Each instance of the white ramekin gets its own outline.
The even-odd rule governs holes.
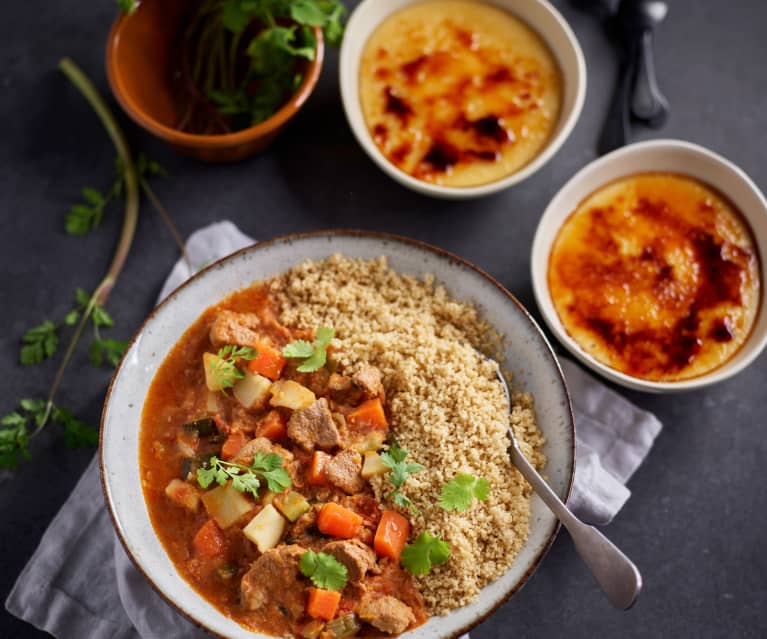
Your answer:
[[[767,283],[767,271],[764,260],[767,255],[767,201],[753,181],[739,168],[724,158],[700,146],[677,140],[654,140],[626,146],[592,162],[572,177],[553,198],[541,218],[533,242],[531,262],[532,284],[537,303],[547,325],[563,345],[584,364],[615,383],[637,390],[662,393],[698,389],[724,380],[743,370],[761,353],[767,342],[767,313],[764,308],[764,288]],[[614,180],[640,172],[670,172],[688,175],[712,186],[730,200],[741,212],[751,229],[759,254],[762,298],[754,327],[746,342],[725,364],[703,375],[682,381],[666,382],[648,381],[619,372],[598,361],[583,350],[564,328],[555,309],[548,287],[547,274],[550,251],[560,227],[581,201],[600,187]]]
[[[379,167],[390,176],[405,186],[423,194],[446,199],[465,199],[488,195],[519,183],[537,171],[558,151],[573,129],[582,109],[586,90],[586,68],[582,51],[574,34],[565,20],[547,0],[474,0],[497,6],[513,14],[535,30],[546,42],[556,57],[563,79],[563,96],[558,123],[548,143],[532,161],[514,173],[495,181],[477,186],[463,187],[442,186],[419,180],[402,171],[389,161],[377,147],[365,122],[359,96],[359,67],[365,44],[376,29],[387,17],[405,7],[422,0],[363,0],[352,13],[348,22],[340,54],[340,84],[342,100],[349,125],[361,146]]]

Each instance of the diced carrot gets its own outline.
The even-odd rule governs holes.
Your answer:
[[[227,460],[232,460],[248,441],[247,435],[242,430],[232,430],[222,447],[221,454],[222,459]]]
[[[248,368],[251,372],[259,374],[272,380],[277,380],[280,376],[286,362],[285,358],[280,351],[265,341],[260,341],[256,344],[257,356],[248,362]]]
[[[195,535],[192,542],[192,547],[195,555],[200,557],[211,558],[221,557],[224,553],[226,544],[226,539],[222,531],[213,519],[210,519],[201,527]]]
[[[380,397],[364,401],[346,416],[347,424],[359,428],[365,427],[384,430],[388,428],[388,424]]]
[[[358,531],[362,522],[362,517],[356,513],[333,502],[328,502],[323,506],[318,515],[317,524],[319,530],[324,534],[344,539],[352,538]]]
[[[256,429],[256,437],[264,437],[275,442],[283,440],[287,434],[287,421],[283,414],[276,410],[271,410],[259,423]]]
[[[385,557],[398,561],[409,536],[410,530],[410,523],[404,516],[395,511],[389,510],[383,512],[374,537],[374,549],[378,556]]]
[[[332,458],[329,454],[321,451],[315,451],[313,455],[309,471],[307,478],[307,482],[311,485],[325,485],[328,483],[324,473],[325,464]]]
[[[329,621],[335,617],[342,594],[338,591],[333,591],[311,587],[309,591],[309,595],[306,610],[308,615],[314,618]]]

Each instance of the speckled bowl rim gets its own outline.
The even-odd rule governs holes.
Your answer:
[[[533,239],[530,266],[534,297],[546,324],[565,348],[581,362],[608,380],[630,389],[655,393],[672,393],[698,390],[726,380],[741,372],[759,356],[767,345],[767,321],[765,303],[767,284],[767,201],[758,187],[742,169],[726,158],[700,145],[678,139],[655,139],[631,144],[611,152],[591,162],[574,174],[554,195],[541,217]],[[561,322],[551,299],[547,276],[549,256],[559,228],[582,200],[569,202],[566,207],[562,202],[573,190],[577,191],[581,183],[592,181],[599,183],[590,193],[614,181],[637,173],[650,171],[676,173],[692,177],[714,188],[736,206],[749,228],[759,255],[761,284],[761,299],[751,332],[740,348],[724,363],[704,374],[684,380],[664,382],[646,380],[623,373],[602,363],[586,352],[567,332]],[[632,170],[624,168],[624,162],[653,153],[664,154],[670,162],[673,153],[688,155],[688,163],[678,163],[677,168],[651,168]],[[730,179],[742,190],[736,198],[733,193],[734,187],[729,189],[722,185]],[[700,177],[708,168],[717,178]],[[738,202],[750,199],[752,207],[739,206]],[[762,225],[762,233],[758,232],[757,224]],[[690,159],[698,162],[694,167]]]
[[[282,243],[286,244],[306,238],[336,237],[363,238],[403,244],[425,251],[475,272],[491,284],[521,311],[530,324],[534,333],[540,340],[556,374],[555,382],[560,383],[566,403],[570,440],[569,460],[570,464],[565,493],[563,500],[566,504],[571,496],[575,472],[575,422],[571,398],[563,372],[553,348],[533,317],[519,300],[489,273],[465,259],[449,251],[416,239],[384,232],[365,231],[353,229],[337,229],[285,234],[247,246],[210,264],[180,285],[151,311],[128,342],[125,352],[110,381],[106,394],[100,422],[98,458],[102,490],[113,527],[128,557],[139,572],[149,582],[156,593],[170,606],[195,626],[220,639],[230,639],[226,635],[220,634],[189,613],[163,592],[133,554],[120,526],[118,516],[113,505],[107,483],[104,455],[104,436],[107,413],[114,386],[125,360],[147,325],[162,308],[173,303],[179,292],[209,271],[224,268],[227,262],[246,252],[255,251]],[[551,548],[561,528],[561,523],[556,521],[551,533],[520,579],[485,613],[478,616],[469,623],[448,634],[442,635],[442,639],[456,639],[489,618],[527,583]],[[254,639],[270,637],[253,631]]]
[[[373,140],[365,122],[358,90],[358,82],[350,78],[358,76],[361,57],[366,42],[381,22],[406,6],[424,2],[429,0],[402,0],[378,22],[368,28],[366,13],[375,4],[386,3],[391,0],[363,0],[352,12],[347,27],[348,31],[366,28],[366,38],[358,50],[352,51],[346,37],[342,43],[339,59],[339,81],[342,101],[348,124],[359,144],[380,169],[402,185],[424,195],[447,199],[466,199],[486,196],[516,185],[534,174],[553,158],[571,134],[582,112],[587,88],[587,72],[585,59],[576,35],[560,12],[548,0],[524,0],[531,5],[537,5],[546,15],[552,26],[552,31],[545,31],[521,17],[519,19],[533,30],[551,49],[562,75],[563,92],[561,109],[556,127],[544,146],[529,162],[510,174],[490,182],[477,185],[461,187],[439,185],[417,179],[398,168],[385,157]],[[488,5],[515,15],[513,0],[470,0]],[[554,39],[561,40],[567,60],[560,59],[553,43]],[[573,92],[572,101],[565,109],[565,98],[567,89]],[[568,75],[564,69],[571,66],[573,72]]]

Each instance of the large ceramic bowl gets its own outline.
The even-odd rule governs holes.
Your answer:
[[[533,242],[531,261],[531,273],[535,297],[545,321],[553,333],[571,353],[587,366],[615,383],[637,390],[664,393],[699,389],[724,380],[740,372],[758,357],[767,344],[767,313],[764,306],[764,289],[767,279],[767,201],[753,181],[738,167],[721,156],[703,147],[680,140],[653,140],[626,146],[592,162],[573,176],[552,199],[540,220]],[[684,174],[710,185],[730,200],[741,213],[750,227],[760,258],[759,272],[762,289],[760,308],[751,333],[739,350],[724,364],[700,376],[680,381],[657,382],[630,376],[605,365],[583,350],[562,325],[549,292],[547,277],[549,257],[559,229],[580,203],[595,191],[611,182],[630,175],[645,172],[664,172]]]
[[[526,310],[500,284],[462,259],[424,244],[397,237],[353,232],[324,232],[290,236],[256,244],[208,267],[176,291],[157,308],[134,337],[112,381],[102,418],[100,455],[102,478],[107,501],[118,535],[136,565],[166,599],[190,619],[216,635],[236,639],[253,639],[258,636],[217,611],[180,576],[154,533],[142,492],[138,460],[139,428],[144,400],[158,367],[189,325],[209,306],[251,283],[279,274],[307,258],[320,259],[339,252],[352,257],[372,258],[386,254],[393,270],[414,275],[433,274],[455,298],[474,303],[488,321],[505,335],[505,366],[515,374],[515,384],[534,394],[538,419],[547,441],[545,452],[549,459],[546,475],[554,490],[563,498],[568,498],[573,474],[574,429],[569,397],[560,368],[550,346]],[[508,572],[482,590],[479,600],[444,617],[436,617],[403,636],[412,639],[428,639],[457,636],[488,616],[526,582],[550,547],[558,529],[557,521],[538,498],[533,496],[530,536]]]
[[[530,162],[513,173],[489,183],[464,187],[443,186],[423,181],[409,175],[390,162],[376,145],[365,121],[359,95],[360,62],[367,41],[381,23],[392,14],[421,0],[363,0],[350,16],[340,53],[340,83],[342,100],[347,119],[356,138],[365,151],[378,166],[391,177],[403,185],[425,195],[450,199],[464,199],[488,195],[517,184],[532,175],[547,163],[563,144],[576,124],[584,102],[586,90],[586,67],[583,54],[574,33],[559,12],[547,0],[475,0],[495,6],[516,16],[539,34],[553,52],[561,72],[563,88],[559,119],[546,145]]]

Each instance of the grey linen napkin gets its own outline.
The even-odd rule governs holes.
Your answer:
[[[46,531],[38,548],[22,572],[6,601],[6,609],[12,614],[61,639],[209,639],[209,635],[182,617],[158,595],[130,561],[116,537],[103,499],[97,460],[95,456],[74,490]],[[639,409],[565,359],[562,364],[572,395],[576,420],[576,469],[571,506],[580,517],[593,523],[608,524],[631,494],[625,484],[646,456],[661,428],[660,422],[651,414]],[[187,250],[195,270],[254,241],[225,220],[192,233],[187,243]],[[160,300],[190,276],[189,267],[179,259],[164,285]]]

